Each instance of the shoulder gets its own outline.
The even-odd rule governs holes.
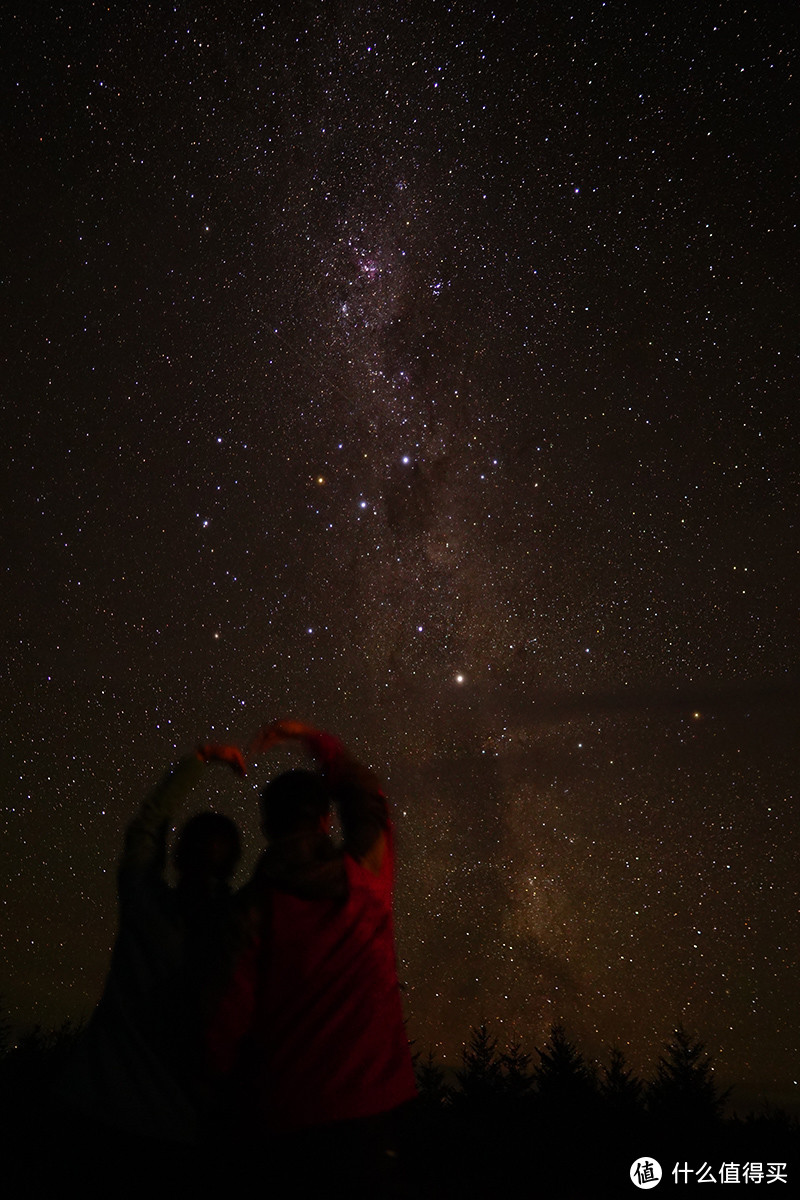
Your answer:
[[[393,833],[390,821],[387,826],[379,832],[370,845],[362,854],[356,854],[351,851],[346,855],[361,868],[377,880],[384,880],[390,884],[392,880],[394,851],[393,844]]]

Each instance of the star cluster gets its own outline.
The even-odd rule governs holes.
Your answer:
[[[796,746],[796,372],[791,47],[795,22],[780,5],[630,5],[582,0],[572,5],[145,5],[120,11],[38,5],[7,14],[2,88],[6,118],[5,415],[8,472],[3,636],[6,653],[3,930],[10,976],[2,991],[13,1021],[54,1020],[87,1012],[99,993],[115,926],[113,865],[125,824],[157,775],[201,737],[246,741],[262,721],[297,714],[338,732],[387,779],[399,830],[398,939],[411,1036],[454,1060],[471,1023],[484,1017],[531,1045],[559,1018],[595,1051],[616,1040],[643,1070],[679,1020],[705,1037],[724,1077],[793,1104],[798,928]],[[258,847],[253,796],[214,777],[198,804],[217,802],[245,826],[250,866]]]

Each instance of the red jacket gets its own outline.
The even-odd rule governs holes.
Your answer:
[[[237,1070],[243,1080],[245,1117],[263,1130],[278,1133],[385,1112],[414,1097],[416,1089],[397,980],[392,917],[393,835],[385,800],[374,778],[346,757],[337,742],[337,753],[327,755],[326,772],[343,827],[344,847],[337,851],[323,832],[305,839],[300,846],[268,848],[245,892],[252,927],[248,942],[238,959],[231,985],[211,1030],[211,1054],[219,1071]]]

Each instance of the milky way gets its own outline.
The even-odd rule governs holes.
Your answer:
[[[157,775],[201,737],[247,740],[264,720],[291,713],[335,730],[386,779],[399,828],[398,937],[410,1034],[454,1062],[471,1024],[487,1016],[502,1039],[538,1044],[559,1018],[592,1055],[617,1041],[643,1071],[680,1019],[710,1045],[724,1077],[793,1104],[797,959],[796,377],[792,95],[788,52],[794,30],[780,7],[626,6],[582,2],[571,6],[301,5],[223,12],[208,4],[70,16],[47,4],[9,16],[4,44],[7,359],[4,387],[8,474],[3,632],[7,658],[4,871],[5,1002],[14,1023],[49,1022],[90,1011],[101,986],[115,924],[113,866],[126,822]],[[257,850],[253,795],[213,776],[195,803],[217,802],[246,827],[248,870]]]

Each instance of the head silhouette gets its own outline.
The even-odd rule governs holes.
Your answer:
[[[206,811],[195,815],[186,823],[179,834],[174,851],[173,860],[181,882],[228,882],[233,874],[241,853],[241,841],[238,828],[232,820],[222,814]]]
[[[262,830],[271,841],[317,830],[330,814],[330,796],[325,782],[319,775],[307,770],[297,769],[285,773],[270,781],[261,791],[261,816]]]

